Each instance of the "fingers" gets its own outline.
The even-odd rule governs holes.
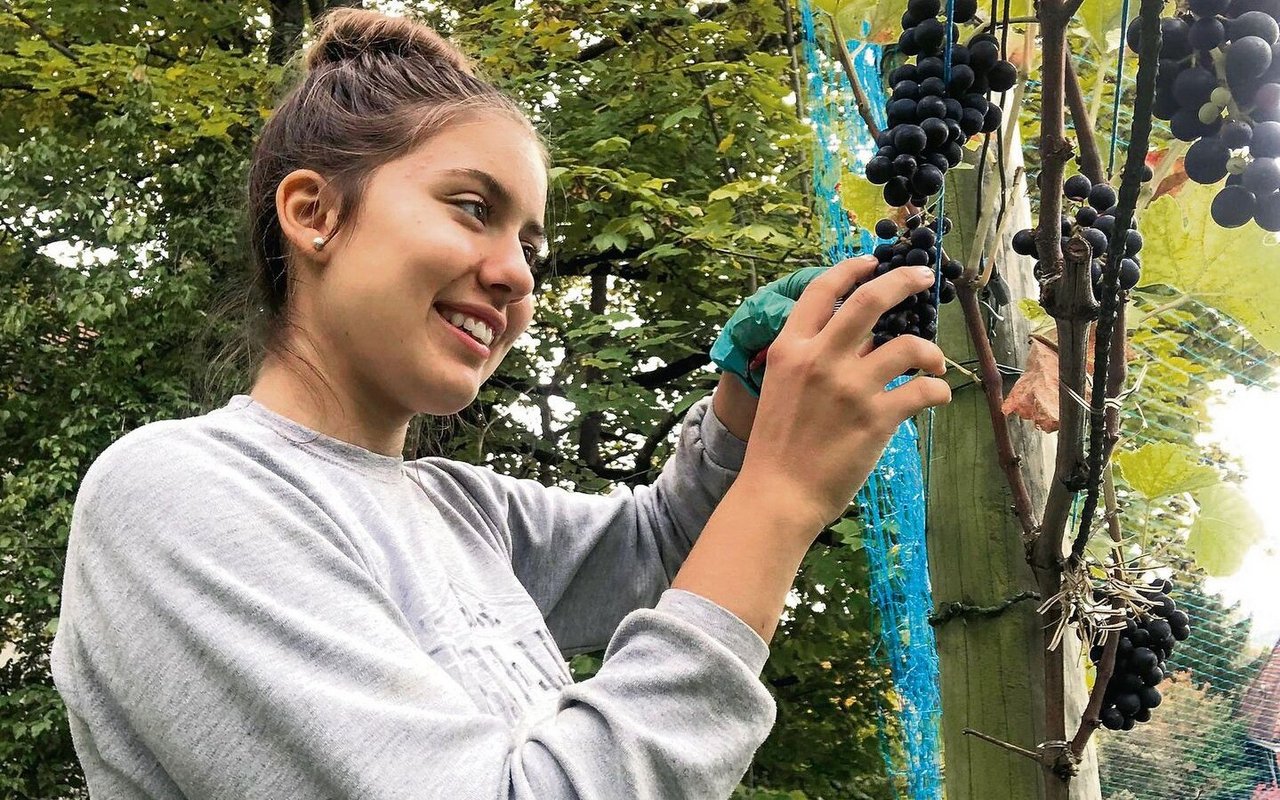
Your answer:
[[[840,342],[860,341],[870,335],[878,319],[908,297],[933,286],[937,277],[931,267],[904,267],[892,270],[858,287],[835,314],[828,329],[832,338]]]
[[[943,379],[921,375],[886,393],[884,397],[890,411],[900,423],[927,408],[944,405],[950,402],[951,392],[949,384]]]
[[[942,350],[934,343],[915,335],[901,335],[876,349],[864,357],[864,363],[869,372],[884,385],[913,369],[932,375],[942,375],[946,370],[946,362]]]
[[[832,312],[837,300],[849,292],[855,284],[871,276],[878,262],[874,256],[863,256],[857,258],[847,259],[826,270],[809,282],[796,302],[783,328],[790,335],[798,335],[804,338],[811,338],[823,329],[832,318]]]

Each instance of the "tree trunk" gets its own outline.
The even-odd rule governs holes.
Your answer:
[[[1035,800],[1044,797],[1045,772],[1037,762],[963,733],[967,727],[1032,751],[1044,740],[1044,657],[1066,658],[1068,738],[1087,700],[1078,646],[1071,640],[1056,654],[1044,654],[1036,581],[1026,558],[1020,526],[1012,510],[1011,491],[996,458],[990,415],[981,386],[971,383],[955,390],[951,404],[935,413],[929,484],[928,547],[934,602],[944,616],[950,603],[964,604],[935,627],[940,661],[946,791],[949,800],[986,800],[1001,797]],[[1029,262],[1011,252],[1007,234],[996,260],[1012,294],[1011,304],[998,309],[1003,321],[994,321],[992,345],[999,365],[1022,367],[1027,359],[1029,323],[1014,305],[1022,297],[1039,298]],[[1010,421],[1014,450],[1021,458],[1033,509],[1042,510],[1053,465],[1050,439],[1016,417]],[[946,185],[947,213],[953,224],[947,249],[952,257],[965,259],[975,235],[974,205],[977,169],[950,172]],[[950,358],[976,371],[975,355],[957,302],[943,307],[938,338]],[[1086,752],[1080,775],[1072,781],[1071,800],[1096,800],[1101,796],[1092,745]],[[1024,199],[1006,213],[1014,214],[1008,233],[1031,226],[1030,204]],[[999,199],[998,174],[987,168],[983,197]],[[1016,140],[1011,148],[1010,173],[1021,163],[1021,145]],[[1006,377],[1005,394],[1014,381]]]

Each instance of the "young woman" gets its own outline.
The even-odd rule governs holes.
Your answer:
[[[653,485],[602,496],[571,493],[444,458],[402,459],[406,431],[414,414],[448,415],[467,407],[532,318],[533,264],[543,242],[547,157],[535,129],[512,101],[473,74],[466,59],[428,28],[369,12],[343,9],[328,16],[306,58],[306,74],[269,120],[253,155],[250,180],[251,222],[272,344],[250,392],[203,416],[152,423],[121,437],[92,464],[77,495],[52,666],[92,796],[104,798],[725,798],[774,723],[775,705],[758,678],[789,587],[812,539],[843,511],[901,420],[950,399],[945,381],[923,376],[887,393],[884,384],[910,368],[941,375],[945,362],[935,345],[906,336],[873,352],[866,342],[877,316],[933,280],[904,269],[870,281],[873,258],[816,270],[769,349],[769,380],[757,398],[727,371],[714,394],[688,411],[675,452]],[[564,657],[608,645],[597,676],[573,684]],[[862,282],[837,313],[834,302]]]

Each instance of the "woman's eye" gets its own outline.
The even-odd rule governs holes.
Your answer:
[[[482,221],[487,221],[491,209],[487,202],[480,200],[460,200],[457,204],[461,206],[472,206],[480,210],[481,214],[476,217]]]
[[[539,252],[538,248],[532,245],[526,245],[524,249],[526,256],[526,261],[530,266],[535,268],[541,265],[543,260]]]

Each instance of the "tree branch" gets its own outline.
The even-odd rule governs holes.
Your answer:
[[[670,17],[665,19],[657,20],[647,25],[638,24],[627,26],[619,30],[616,38],[610,38],[584,48],[573,58],[576,62],[581,63],[594,59],[630,42],[655,28],[674,27],[685,23],[687,18]],[[745,4],[748,0],[730,0],[730,2],[707,6],[699,9],[696,15],[699,20],[711,20],[727,12],[732,6]]]
[[[76,64],[80,64],[79,59],[69,47],[54,38],[43,29],[36,21],[26,18],[17,11],[8,0],[4,1],[5,10],[45,41],[56,51]]]

